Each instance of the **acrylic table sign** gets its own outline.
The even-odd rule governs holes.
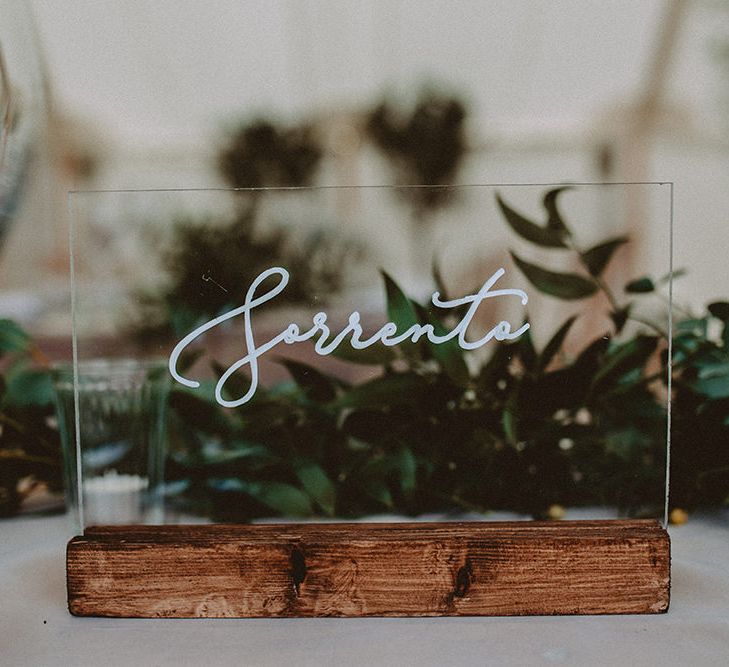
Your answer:
[[[397,616],[658,613],[669,608],[670,559],[667,517],[671,379],[672,187],[669,183],[511,185],[75,192],[70,195],[74,365],[57,369],[54,384],[64,447],[68,502],[80,528],[67,549],[68,604],[72,614],[83,616],[169,617]]]

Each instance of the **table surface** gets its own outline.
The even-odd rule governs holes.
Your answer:
[[[157,620],[74,618],[66,610],[64,551],[70,525],[64,516],[0,520],[0,666],[87,665],[286,665],[474,665],[628,665],[632,667],[662,665],[729,665],[729,513],[713,517],[693,518],[686,525],[669,529],[672,542],[672,602],[668,614],[651,616],[379,619],[161,619]]]

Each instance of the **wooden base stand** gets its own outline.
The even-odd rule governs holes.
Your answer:
[[[654,521],[577,521],[561,522],[433,523],[375,524],[217,525],[93,527],[70,541],[66,552],[69,612],[78,616],[158,617],[428,616],[659,613],[669,609],[670,551],[668,533]]]

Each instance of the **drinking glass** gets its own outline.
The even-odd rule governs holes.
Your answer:
[[[163,519],[163,482],[167,401],[169,390],[169,378],[165,362],[128,359],[95,359],[79,361],[75,378],[73,364],[58,365],[54,370],[54,391],[64,456],[64,470],[68,504],[80,526],[115,524],[161,523]]]

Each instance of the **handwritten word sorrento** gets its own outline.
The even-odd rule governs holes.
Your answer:
[[[387,322],[374,334],[364,339],[360,313],[354,310],[349,317],[347,325],[333,337],[324,311],[313,315],[311,328],[302,332],[297,324],[291,323],[281,332],[259,346],[254,339],[252,314],[255,309],[279,295],[289,282],[289,272],[283,268],[273,267],[261,273],[250,285],[242,305],[201,325],[180,340],[169,357],[169,371],[176,381],[189,388],[198,388],[200,383],[182,376],[177,369],[180,356],[189,345],[199,337],[222,323],[242,315],[247,354],[228,367],[216,383],[215,399],[222,407],[235,408],[253,399],[259,383],[259,361],[264,354],[280,344],[291,345],[315,339],[314,349],[321,357],[331,354],[348,338],[352,349],[362,350],[378,343],[388,347],[396,346],[408,341],[417,342],[424,337],[433,344],[438,345],[456,339],[463,350],[473,350],[481,347],[493,339],[499,341],[514,340],[530,329],[528,322],[512,332],[509,322],[501,321],[476,341],[467,341],[466,332],[482,302],[490,298],[511,296],[518,297],[525,306],[528,302],[528,295],[521,289],[493,289],[497,282],[506,272],[503,268],[496,271],[476,293],[458,299],[442,300],[438,291],[433,294],[431,300],[434,306],[443,309],[452,309],[468,306],[462,318],[450,332],[439,335],[431,324],[414,324],[402,332],[398,332],[396,323]],[[237,371],[245,367],[249,370],[250,384],[245,394],[234,400],[228,400],[223,395],[225,384]],[[271,277],[278,277],[278,283],[262,294],[257,293],[262,283]]]

